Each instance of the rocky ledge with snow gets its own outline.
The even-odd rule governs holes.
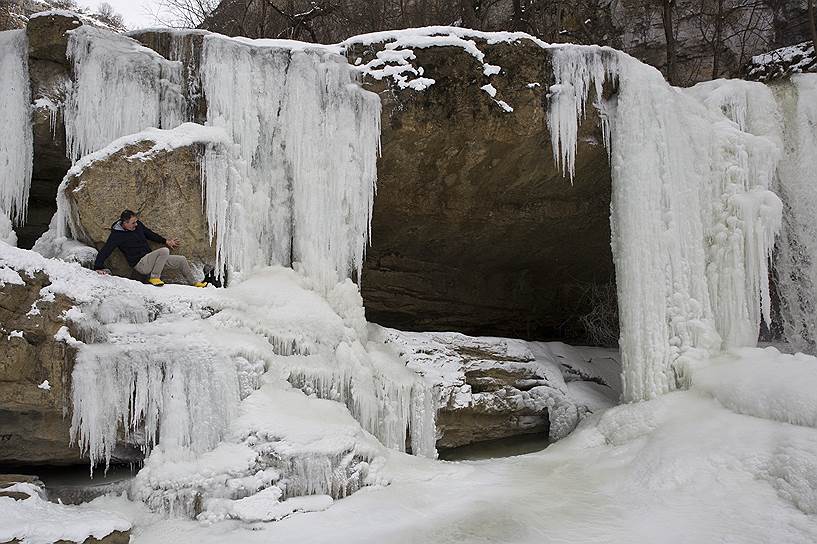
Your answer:
[[[813,42],[804,42],[799,44],[780,48],[770,52],[752,57],[751,61],[747,65],[744,70],[748,79],[765,82],[782,79],[794,74],[813,72],[817,72],[817,55],[815,55]]]

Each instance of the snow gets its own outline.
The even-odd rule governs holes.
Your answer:
[[[84,265],[92,265],[98,253],[96,249],[92,247],[67,237],[66,227],[67,223],[66,214],[62,208],[67,201],[62,196],[60,189],[58,188],[57,206],[58,210],[52,218],[49,224],[49,228],[33,245],[32,250],[47,258],[57,258],[69,262],[74,262]]]
[[[483,86],[482,85],[481,90],[482,90],[492,97],[492,98],[496,96],[497,92],[496,88],[492,85],[491,84],[487,84]]]
[[[11,330],[7,336],[7,339],[10,340],[10,339],[15,337],[19,338],[23,338],[24,336],[23,331],[15,330]]]
[[[69,32],[67,55],[73,66],[74,79],[69,89],[64,114],[68,157],[75,161],[91,152],[97,151],[118,138],[141,131],[150,127],[173,128],[186,120],[187,108],[181,89],[181,63],[166,60],[159,54],[130,38],[86,25]]]
[[[754,56],[748,64],[746,70],[748,78],[760,81],[770,81],[788,76],[793,74],[817,71],[817,55],[815,55],[813,42],[808,41],[799,44],[783,47],[765,54]]]
[[[12,30],[0,32],[0,114],[0,124],[3,128],[3,136],[0,140],[0,240],[16,245],[16,236],[12,229],[11,223],[19,225],[25,221],[32,170],[33,146],[33,138],[30,103],[31,97],[28,70],[28,45],[25,30]]]
[[[121,278],[99,275],[76,264],[43,258],[39,254],[0,244],[0,269],[14,274],[44,271],[52,282],[40,291],[41,301],[60,293],[72,298],[77,306],[63,315],[69,321],[54,337],[78,350],[72,377],[72,438],[94,463],[108,462],[120,435],[151,453],[140,476],[137,494],[154,508],[193,517],[197,497],[240,499],[269,486],[274,480],[286,497],[318,493],[340,498],[380,478],[370,465],[392,448],[404,452],[408,434],[414,454],[435,456],[435,414],[429,389],[377,336],[367,331],[360,294],[350,279],[338,284],[325,298],[309,278],[279,266],[259,270],[227,289],[197,289],[169,284],[160,290]],[[236,484],[270,469],[275,471],[259,484]],[[162,469],[172,465],[173,479]]]
[[[42,383],[37,386],[39,389],[46,390],[50,390],[51,388],[51,386],[48,380],[44,380]]]
[[[413,50],[434,47],[459,47],[482,65],[482,74],[489,78],[502,72],[502,66],[493,65],[485,61],[485,54],[474,39],[483,40],[490,45],[498,43],[515,43],[522,40],[531,41],[541,47],[550,47],[543,42],[525,33],[491,32],[478,32],[456,27],[429,27],[380,32],[353,37],[337,45],[339,52],[347,51],[355,47],[384,43],[384,49],[376,52],[374,58],[365,65],[355,61],[354,68],[366,76],[379,80],[386,78],[392,78],[399,89],[412,89],[416,91],[423,91],[437,82],[433,78],[423,77],[424,70],[422,66],[415,67],[412,63],[416,58]],[[503,101],[494,99],[494,102],[505,112],[511,113],[514,109]],[[490,83],[482,87],[493,99],[496,95],[496,91],[486,90],[493,87]]]
[[[132,524],[120,515],[85,505],[76,506],[50,503],[39,495],[43,492],[35,486],[29,486],[38,492],[31,492],[28,498],[21,500],[15,500],[9,497],[0,497],[0,509],[3,513],[3,522],[0,526],[0,540],[7,542],[16,539],[25,544],[49,544],[56,541],[82,542],[91,537],[101,539],[114,531],[129,531]],[[13,486],[5,490],[15,491],[17,487]]]
[[[557,440],[567,436],[587,414],[616,405],[621,392],[617,351],[599,348],[569,346],[559,342],[529,342],[511,339],[487,337],[473,337],[451,332],[426,333],[406,332],[390,329],[380,329],[390,343],[396,346],[407,367],[421,375],[436,393],[435,409],[456,411],[467,408],[479,413],[497,413],[510,408],[517,413],[533,414],[546,412],[550,421],[550,439]],[[467,373],[490,375],[492,370],[504,375],[514,374],[513,385],[505,382],[502,387],[476,392],[466,378]],[[592,386],[580,385],[592,382]]]
[[[12,268],[8,266],[0,266],[0,288],[7,284],[16,285],[25,285],[25,282],[19,274],[19,273]]]
[[[29,20],[41,17],[59,16],[73,18],[79,18],[82,16],[78,13],[73,11],[61,9],[54,9],[35,13],[30,16]]]
[[[668,86],[658,71],[612,49],[565,46],[554,52],[555,85],[550,88],[550,126],[554,156],[572,179],[575,166],[575,151],[579,125],[590,99],[599,110],[610,155],[613,184],[611,231],[618,292],[625,401],[645,400],[672,390],[684,381],[685,368],[725,347],[755,345],[761,320],[770,321],[769,260],[781,222],[782,204],[770,189],[782,151],[781,127],[776,121],[777,110],[771,90],[757,83],[715,81],[684,91]],[[619,92],[610,101],[604,101],[603,82],[617,82]]]
[[[224,501],[223,506],[223,511],[216,515],[226,518],[237,519],[249,522],[268,521],[277,521],[296,512],[313,512],[326,510],[334,502],[331,496],[323,495],[314,495],[302,497],[295,497],[279,502],[277,496],[280,492],[268,493],[278,488],[270,488],[253,496],[230,502]]]
[[[208,98],[208,124],[225,128],[241,150],[239,160],[225,163],[224,157],[210,153],[205,159],[206,207],[211,236],[216,236],[218,269],[227,268],[236,279],[258,267],[276,264],[300,266],[324,293],[345,278],[360,276],[369,231],[375,186],[380,127],[380,105],[378,95],[362,90],[344,57],[318,49],[285,49],[209,35],[204,40],[201,75],[204,91]]]
[[[776,188],[785,205],[784,224],[778,246],[778,253],[775,264],[782,322],[786,339],[794,349],[805,351],[813,354],[817,348],[817,225],[814,214],[817,207],[817,193],[814,189],[817,174],[817,74],[791,75],[788,85],[777,83],[774,87],[776,97],[784,116],[784,156],[778,167],[778,184]]]
[[[660,542],[665,543],[718,542],[811,544],[817,537],[817,480],[817,428],[781,422],[795,405],[762,407],[771,396],[780,400],[802,380],[805,392],[817,373],[812,359],[790,367],[796,360],[770,350],[742,349],[729,353],[727,358],[696,370],[689,391],[677,391],[649,401],[618,406],[591,416],[569,437],[537,453],[503,459],[462,462],[443,462],[392,454],[380,472],[392,482],[387,486],[372,486],[334,503],[324,511],[291,515],[275,523],[242,522],[234,507],[223,521],[168,520],[146,514],[140,506],[123,498],[106,497],[89,504],[128,518],[134,525],[133,544],[167,542],[206,544],[228,541],[238,544],[273,541],[326,543],[343,542],[512,542],[521,544],[546,542],[605,543]],[[260,497],[266,500],[247,501],[247,520],[278,512],[281,502],[274,488]],[[710,391],[722,399],[732,389],[747,391],[740,402],[744,414],[722,404]],[[780,370],[780,379],[770,386],[766,379]]]

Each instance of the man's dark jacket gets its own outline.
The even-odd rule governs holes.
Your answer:
[[[103,269],[105,261],[117,247],[121,250],[130,266],[134,267],[139,261],[143,257],[151,251],[148,240],[164,244],[166,239],[147,228],[141,221],[137,221],[137,226],[132,232],[123,228],[119,220],[111,226],[111,232],[105,244],[99,251],[94,266],[95,270]]]

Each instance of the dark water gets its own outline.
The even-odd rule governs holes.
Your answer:
[[[439,459],[444,460],[454,461],[463,460],[478,460],[508,457],[527,454],[544,450],[550,443],[546,435],[540,434],[531,434],[507,438],[480,442],[461,447],[439,450]]]
[[[59,500],[66,504],[77,504],[90,501],[97,497],[110,493],[120,493],[127,490],[132,479],[139,470],[138,466],[111,466],[105,475],[103,467],[97,467],[94,472],[93,478],[91,478],[88,464],[68,466],[8,467],[0,467],[0,472],[8,474],[22,474],[36,476],[43,482],[49,500],[55,502]]]

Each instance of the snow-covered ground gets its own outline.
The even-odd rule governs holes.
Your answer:
[[[441,462],[391,452],[383,471],[392,482],[388,487],[371,486],[333,504],[314,505],[320,512],[296,514],[275,523],[224,521],[214,523],[163,519],[147,510],[143,504],[112,496],[97,499],[88,506],[117,514],[133,523],[133,543],[299,542],[304,543],[388,542],[403,543],[507,542],[634,543],[813,543],[817,537],[817,403],[813,393],[817,384],[817,358],[785,355],[772,348],[732,351],[693,372],[693,387],[644,402],[622,405],[591,416],[572,435],[541,452],[518,457],[470,462]]]

